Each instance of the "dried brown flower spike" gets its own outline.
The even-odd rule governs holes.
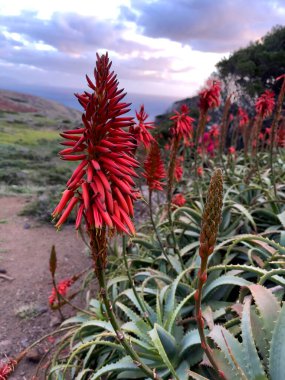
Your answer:
[[[199,253],[202,258],[208,257],[213,251],[219,227],[221,220],[222,207],[223,199],[223,178],[221,169],[216,169],[212,176],[208,190],[206,202],[202,218],[202,221],[200,237],[200,249]]]
[[[221,169],[216,169],[212,176],[208,190],[206,202],[203,213],[200,237],[200,245],[199,254],[201,258],[200,268],[198,272],[198,280],[197,289],[194,296],[195,300],[195,310],[197,325],[201,341],[201,346],[208,358],[212,366],[217,373],[219,379],[225,380],[225,374],[219,369],[218,364],[214,358],[211,349],[208,345],[204,330],[204,321],[201,307],[202,291],[203,287],[207,280],[207,267],[208,257],[212,254],[216,240],[221,219],[223,199],[223,178]]]

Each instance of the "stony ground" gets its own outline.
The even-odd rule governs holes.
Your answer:
[[[57,233],[54,227],[47,224],[41,224],[34,219],[18,216],[18,214],[27,201],[24,197],[0,197],[0,359],[6,356],[12,356],[16,355],[34,341],[55,329],[59,323],[58,313],[49,309],[48,304],[48,297],[52,288],[49,270],[49,257],[51,246],[55,244],[58,260],[57,280],[61,280],[81,271],[91,265],[86,253],[86,248],[72,226],[65,227],[63,231]],[[32,351],[29,358],[24,359],[19,365],[11,379],[18,380],[31,380],[38,362],[45,349],[49,348],[51,343],[48,339],[36,350]],[[65,308],[64,312],[66,315],[73,312]],[[44,379],[43,374],[38,379]]]

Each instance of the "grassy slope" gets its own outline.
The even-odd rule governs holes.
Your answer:
[[[60,193],[63,189],[66,181],[72,169],[70,164],[60,160],[57,154],[61,147],[59,143],[61,139],[59,135],[59,131],[65,129],[69,129],[74,126],[71,120],[63,119],[52,119],[38,114],[30,113],[15,113],[0,111],[0,194],[10,194],[21,193],[33,195],[36,201],[28,205],[27,212],[38,216],[42,219],[50,220],[50,213],[55,203],[60,198]]]

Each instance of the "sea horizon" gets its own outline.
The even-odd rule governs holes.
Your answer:
[[[6,87],[1,90],[13,91],[27,94],[41,97],[45,99],[52,100],[71,108],[82,111],[82,108],[71,89],[67,88],[46,87],[34,86],[17,86],[11,85]],[[172,108],[173,103],[182,99],[172,96],[163,96],[148,94],[138,94],[129,92],[124,101],[132,103],[130,107],[132,115],[136,113],[134,112],[139,109],[142,104],[144,104],[145,110],[149,117],[149,118],[154,120],[156,116],[163,114]]]

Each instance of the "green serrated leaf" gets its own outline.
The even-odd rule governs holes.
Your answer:
[[[256,349],[253,337],[251,323],[250,312],[251,298],[246,296],[244,304],[241,325],[242,331],[242,335],[243,343],[242,341],[244,360],[247,364],[245,371],[247,376],[249,380],[268,380],[267,376],[266,376]]]
[[[284,229],[285,227],[285,211],[281,212],[283,213],[277,214],[277,216],[283,227]]]
[[[246,380],[245,374],[247,361],[245,363],[242,348],[242,344],[230,333],[222,326],[216,324],[208,336],[216,343],[219,348],[224,354],[228,361],[229,361],[239,374],[241,379]]]
[[[234,276],[228,275],[224,275],[209,283],[210,284],[207,283],[204,289],[203,293],[203,297],[206,297],[211,291],[220,286],[225,285],[250,286],[252,283],[242,278]]]
[[[256,305],[261,317],[264,327],[266,334],[267,341],[271,341],[272,335],[275,325],[277,319],[280,312],[280,306],[276,298],[270,290],[261,285],[257,284],[254,284],[248,287],[254,299]]]
[[[284,302],[280,313],[274,329],[272,339],[269,358],[269,364],[270,380],[279,380],[284,378],[285,374],[285,344],[284,346],[285,338],[285,304]]]
[[[159,325],[155,324],[154,327],[149,333],[150,336],[154,345],[159,353],[164,363],[171,373],[173,377],[177,380],[179,380],[179,379],[171,362],[169,358],[166,353],[165,349],[162,342],[160,338],[161,335],[158,333],[158,329],[161,327]]]
[[[200,344],[201,342],[199,333],[197,329],[193,330],[192,330],[186,333],[181,342],[180,349],[180,353],[179,351],[180,356],[183,356],[187,350],[188,350],[194,346]]]
[[[95,380],[100,378],[101,376],[110,372],[115,373],[113,372],[118,372],[128,370],[138,370],[138,367],[134,364],[132,359],[128,356],[126,356],[121,359],[115,363],[109,364],[103,367],[96,372],[90,379],[91,380]]]

